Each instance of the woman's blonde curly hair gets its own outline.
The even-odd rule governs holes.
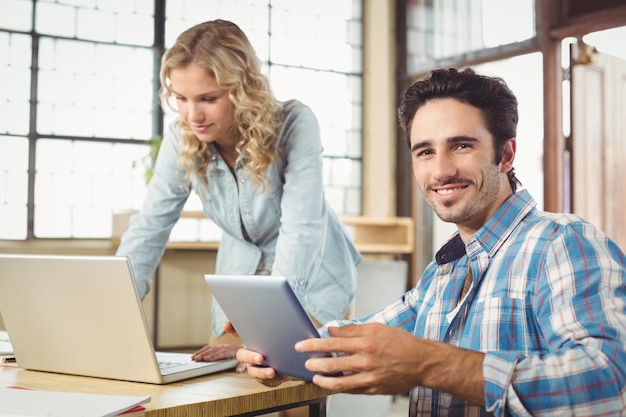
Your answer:
[[[234,123],[232,128],[237,130],[241,138],[236,147],[239,153],[245,147],[245,168],[254,180],[262,186],[266,186],[265,170],[274,162],[276,155],[275,143],[281,121],[278,106],[267,79],[261,72],[261,63],[247,37],[236,24],[223,20],[213,20],[196,25],[180,34],[172,47],[166,51],[162,59],[160,74],[161,90],[160,95],[162,104],[174,110],[170,100],[173,95],[169,75],[172,69],[181,68],[193,64],[204,68],[211,77],[215,79],[218,87],[228,92],[229,98],[234,107]],[[213,156],[207,143],[200,142],[187,123],[179,119],[177,124],[183,143],[180,161],[186,171],[186,180],[194,171],[208,189],[207,166]]]

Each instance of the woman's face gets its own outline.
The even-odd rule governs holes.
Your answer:
[[[231,135],[234,118],[234,107],[229,99],[227,91],[223,90],[218,87],[215,79],[208,75],[207,71],[193,63],[185,67],[175,68],[170,71],[171,88],[176,99],[177,108],[181,118],[186,121],[201,142],[216,142],[223,147],[233,147],[236,141]]]

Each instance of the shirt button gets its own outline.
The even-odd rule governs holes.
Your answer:
[[[247,217],[250,217],[251,214],[250,211],[246,211],[245,214]]]
[[[301,279],[297,281],[297,285],[302,286],[304,286],[304,282],[305,283],[303,279]]]
[[[239,183],[242,184],[244,183],[244,179],[239,179]]]

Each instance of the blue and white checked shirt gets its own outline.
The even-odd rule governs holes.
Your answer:
[[[576,216],[538,211],[535,202],[527,191],[520,191],[512,196],[486,224],[464,245],[458,233],[441,248],[414,288],[394,303],[358,322],[380,322],[407,330],[416,336],[486,353],[483,365],[486,408],[443,393],[419,387],[412,389],[410,416],[529,416],[548,415],[621,416],[626,414],[626,256],[610,238],[591,224]],[[470,264],[474,282],[465,300],[456,306]]]

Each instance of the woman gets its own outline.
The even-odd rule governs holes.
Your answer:
[[[183,32],[163,57],[160,75],[162,102],[180,115],[166,130],[142,210],[132,218],[116,254],[130,257],[141,298],[149,291],[151,277],[162,256],[169,234],[192,190],[200,197],[205,215],[223,229],[223,235],[217,255],[216,274],[270,274],[286,276],[298,297],[311,316],[318,324],[342,317],[347,313],[356,288],[356,266],[361,258],[335,214],[325,200],[322,180],[323,162],[318,122],[309,108],[296,100],[279,102],[275,99],[253,48],[244,33],[232,22],[216,20],[197,25]],[[224,333],[225,315],[217,303],[213,301],[213,337],[210,344],[194,354],[194,360],[205,361],[234,357],[241,342],[234,336]]]

